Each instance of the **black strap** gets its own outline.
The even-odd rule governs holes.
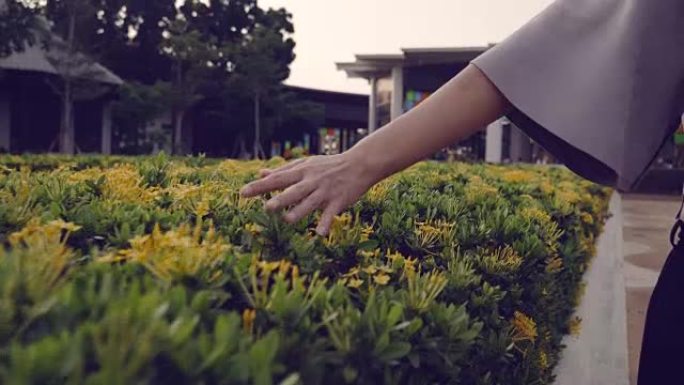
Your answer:
[[[684,210],[684,187],[683,185],[682,196],[682,203],[677,213],[675,218],[676,222],[671,230],[670,237],[670,241],[673,247],[682,245],[683,241],[681,236],[684,229],[684,221],[682,218],[682,214]],[[675,240],[679,234],[679,238],[676,242]]]
[[[682,244],[682,236],[681,238],[682,229],[684,229],[684,222],[680,219],[678,219],[674,225],[671,230],[670,237],[670,241],[672,246],[674,247],[681,246]],[[676,239],[679,234],[679,238],[676,242],[675,238]]]

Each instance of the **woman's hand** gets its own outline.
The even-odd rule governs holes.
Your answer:
[[[327,234],[335,216],[357,201],[370,187],[378,181],[364,164],[364,160],[348,152],[339,155],[323,156],[316,156],[294,161],[276,169],[261,171],[261,179],[248,184],[241,190],[241,194],[246,197],[252,197],[279,190],[285,190],[270,199],[265,206],[268,211],[276,211],[287,209],[283,214],[284,219],[290,223],[296,222],[318,209],[322,210],[322,215],[316,229],[317,233],[321,235]]]
[[[274,170],[264,170],[259,180],[244,187],[242,193],[246,198],[278,190],[285,190],[267,202],[266,209],[273,211],[291,207],[284,215],[286,221],[295,222],[317,209],[322,209],[323,213],[317,228],[319,234],[327,234],[334,217],[361,197],[372,185],[428,156],[450,144],[466,138],[496,119],[510,108],[510,104],[489,79],[474,65],[470,65],[426,100],[400,117],[362,140],[345,153],[339,155],[313,157],[293,162]]]

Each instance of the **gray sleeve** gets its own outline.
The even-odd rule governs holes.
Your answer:
[[[509,118],[570,168],[586,178],[629,191],[648,167],[664,142],[678,126],[684,108],[684,0],[558,0],[514,34],[473,61],[515,107]]]

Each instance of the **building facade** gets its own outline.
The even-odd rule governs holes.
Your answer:
[[[338,69],[346,72],[349,77],[367,79],[370,86],[368,102],[368,130],[372,132],[382,126],[418,105],[467,66],[469,62],[486,51],[490,47],[466,47],[464,48],[429,48],[403,49],[401,54],[357,55],[355,62],[337,63]],[[516,162],[546,162],[551,160],[547,154],[530,140],[528,136],[504,118],[493,123],[470,138],[450,150],[457,153],[457,158],[472,160],[484,160],[495,163]]]
[[[18,153],[56,152],[59,147],[59,139],[63,108],[63,100],[60,94],[61,76],[53,58],[55,52],[49,52],[38,44],[27,48],[23,51],[0,59],[0,151]],[[103,66],[93,62],[89,62],[81,67],[71,69],[74,83],[72,126],[70,135],[75,151],[110,154],[112,147],[111,102],[114,97],[116,88],[123,83],[121,79]]]

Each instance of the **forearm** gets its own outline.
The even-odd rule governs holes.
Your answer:
[[[363,163],[376,180],[380,180],[405,168],[423,159],[441,149],[453,143],[466,138],[504,114],[509,105],[507,101],[481,71],[472,65],[470,65],[418,106],[364,139],[351,149],[347,154]]]

